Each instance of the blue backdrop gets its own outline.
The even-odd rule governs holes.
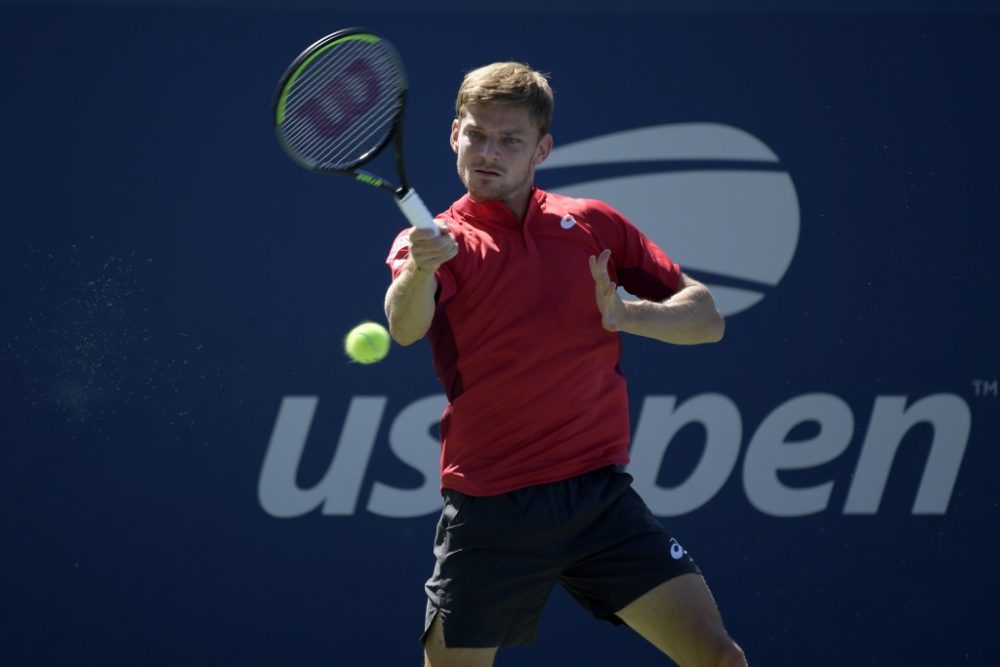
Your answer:
[[[551,190],[599,192],[627,211],[685,267],[727,296],[728,332],[721,345],[690,349],[626,339],[623,367],[630,380],[637,486],[704,568],[732,632],[756,665],[992,665],[997,617],[997,448],[1000,433],[997,221],[1000,22],[995,12],[884,3],[881,11],[804,10],[782,3],[660,9],[641,2],[616,11],[595,4],[497,12],[434,4],[398,13],[300,3],[247,2],[209,7],[179,3],[3,5],[0,9],[0,57],[4,67],[3,239],[0,243],[0,526],[0,662],[13,665],[416,665],[436,510],[434,420],[442,401],[425,343],[398,349],[376,366],[349,365],[339,349],[343,333],[362,319],[381,319],[388,246],[404,222],[390,200],[346,179],[309,174],[285,158],[273,135],[268,105],[286,63],[314,39],[346,25],[366,25],[393,40],[408,66],[412,97],[406,127],[409,168],[425,202],[439,211],[461,194],[447,141],[454,92],[465,70],[493,60],[517,58],[551,73],[557,99],[553,164],[537,180]],[[546,611],[537,645],[499,653],[497,665],[656,664],[656,653],[627,631],[594,622],[559,592]]]

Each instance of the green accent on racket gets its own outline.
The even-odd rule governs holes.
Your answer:
[[[350,41],[361,41],[373,44],[378,42],[382,38],[371,34],[360,33],[358,34],[352,34],[332,41],[328,44],[312,53],[310,56],[303,61],[288,80],[283,89],[277,105],[277,115],[276,122],[279,124],[284,123],[287,103],[287,99],[289,92],[301,74],[310,64],[315,59],[323,53],[339,44]]]

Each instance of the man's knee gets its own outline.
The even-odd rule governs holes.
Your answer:
[[[747,667],[747,663],[744,652],[737,644],[727,637],[724,641],[719,642],[716,647],[715,654],[715,660],[712,664],[712,667]]]

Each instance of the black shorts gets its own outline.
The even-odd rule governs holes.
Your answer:
[[[682,574],[700,572],[693,560],[652,514],[631,486],[631,476],[611,466],[560,482],[524,488],[500,496],[476,497],[445,489],[445,503],[437,529],[434,552],[437,564],[425,587],[428,598],[424,637],[436,615],[441,617],[446,647],[481,648],[533,643],[542,610],[557,581],[595,617],[621,624],[615,613],[659,584]]]

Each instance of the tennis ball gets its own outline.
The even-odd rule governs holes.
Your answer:
[[[388,354],[391,340],[389,333],[384,326],[375,322],[369,321],[360,324],[349,331],[344,340],[344,351],[350,359],[361,364],[370,364],[380,361]]]

